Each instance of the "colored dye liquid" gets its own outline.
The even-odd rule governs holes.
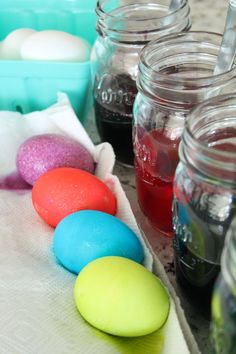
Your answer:
[[[121,354],[162,354],[163,350],[165,339],[163,328],[148,335],[137,337],[120,337],[107,334],[94,328],[93,329],[93,334],[103,341],[117,350]]]
[[[234,206],[229,204],[229,209],[225,209],[222,202],[229,202],[227,199],[224,201],[222,195],[215,195],[213,190],[206,193],[206,188],[195,187],[192,184],[192,194],[189,198],[188,203],[183,202],[183,194],[181,195],[182,200],[175,198],[173,205],[173,221],[175,234],[173,243],[175,254],[175,261],[176,277],[191,301],[204,305],[206,309],[210,307],[210,302],[214,283],[220,271],[220,258],[224,243],[224,239],[231,220]],[[174,192],[178,197],[178,192]],[[187,185],[187,179],[185,181]]]
[[[132,138],[132,116],[127,116],[119,114],[109,110],[96,101],[95,101],[94,105],[96,114],[96,119],[98,131],[102,141],[109,142],[112,146],[114,150],[116,157],[118,161],[128,165],[133,165],[133,161],[134,157],[133,155]],[[120,121],[116,121],[117,118]],[[111,121],[105,119],[107,118]]]
[[[135,148],[135,159],[136,181],[136,186],[139,204],[144,214],[146,215],[153,227],[165,234],[171,236],[172,234],[172,216],[173,180],[176,167],[178,163],[178,151],[179,139],[172,140],[167,136],[165,130],[151,130],[153,131],[143,133],[143,136],[136,139],[134,144]]]
[[[187,248],[184,242],[180,241],[176,245],[176,238],[174,239],[175,257],[175,268],[176,276],[177,280],[184,290],[188,297],[191,301],[196,306],[200,305],[202,310],[210,317],[210,306],[213,288],[216,279],[220,271],[220,265],[218,264],[209,262],[195,255],[191,250]]]
[[[195,302],[206,304],[210,309],[210,302],[214,283],[220,271],[220,260],[226,234],[235,212],[236,204],[236,191],[219,184],[216,180],[210,179],[203,175],[195,175],[182,164],[178,168],[176,174],[176,182],[174,188],[174,192],[175,196],[173,204],[174,245],[176,273],[177,279],[184,289],[189,294],[189,298]],[[225,149],[232,151],[236,150],[234,144],[224,142],[223,144],[218,143],[215,148],[220,150]],[[215,170],[220,176],[220,170]]]
[[[0,190],[28,190],[32,188],[29,184],[25,182],[19,174],[18,172],[14,172],[9,175],[1,178],[0,179]]]
[[[105,74],[99,82],[99,83],[95,81],[95,88],[94,92],[95,102],[94,100],[95,117],[97,128],[102,141],[107,141],[113,146],[117,160],[127,165],[133,165],[134,155],[133,156],[132,133],[132,121],[133,117],[132,112],[134,100],[137,93],[136,82],[127,75],[117,75]]]

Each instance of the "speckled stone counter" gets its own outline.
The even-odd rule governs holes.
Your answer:
[[[202,354],[210,354],[209,343],[209,317],[199,308],[194,307],[187,299],[184,295],[181,289],[176,282],[175,277],[173,258],[172,240],[166,237],[160,236],[149,224],[139,207],[137,200],[135,184],[134,169],[122,166],[117,163],[114,172],[119,178],[130,202],[134,214],[138,223],[148,239],[153,249],[163,264],[170,279],[179,297],[187,319],[198,344]],[[225,19],[227,10],[227,0],[189,0],[192,16],[192,30],[201,30],[213,32],[223,32]],[[87,122],[86,128],[95,143],[98,143],[99,141],[94,123],[92,119]]]

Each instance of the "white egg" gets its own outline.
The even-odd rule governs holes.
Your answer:
[[[21,55],[22,59],[27,60],[38,60],[61,61],[80,62],[89,60],[90,52],[90,45],[84,40],[78,37],[62,31],[50,30],[46,30],[44,31],[36,32],[25,41],[22,47],[21,51]]]
[[[35,32],[37,32],[35,30],[27,28],[20,28],[9,33],[2,43],[1,54],[1,58],[3,59],[10,60],[14,60],[21,59],[21,48],[25,40]]]

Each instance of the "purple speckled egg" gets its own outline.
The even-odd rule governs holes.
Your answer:
[[[40,176],[51,169],[62,167],[68,167],[77,168],[93,173],[95,167],[93,158],[86,148],[77,141],[65,136],[56,134],[43,134],[34,136],[28,139],[23,143],[21,145],[18,150],[16,160],[16,164],[18,171],[24,180],[32,186]]]

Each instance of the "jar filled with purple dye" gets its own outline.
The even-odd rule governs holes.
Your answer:
[[[170,33],[189,30],[191,25],[190,18],[190,9],[188,4],[188,0],[182,0],[176,11],[169,11],[170,0],[154,0],[151,2],[147,0],[125,0],[121,1],[113,0],[98,0],[96,11],[98,17],[97,26],[98,37],[94,45],[91,56],[93,81],[93,90],[95,114],[96,123],[101,140],[109,142],[113,147],[118,161],[126,165],[133,165],[132,124],[133,113],[132,113],[134,100],[137,94],[136,81],[138,70],[139,55],[142,48],[148,42]]]

